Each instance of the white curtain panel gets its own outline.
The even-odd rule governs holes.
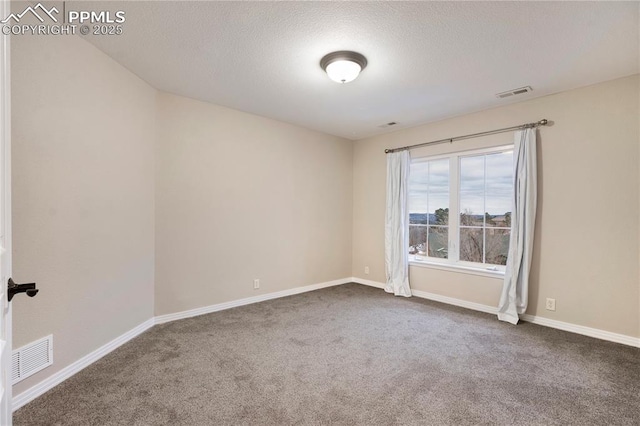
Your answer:
[[[385,225],[385,261],[387,281],[385,287],[386,292],[399,296],[410,297],[411,293],[409,282],[408,260],[409,238],[408,187],[410,164],[410,154],[408,150],[387,154],[387,181]]]
[[[519,314],[524,314],[527,307],[528,299],[528,285],[533,248],[537,195],[536,133],[536,129],[532,128],[516,132],[514,148],[514,194],[512,202],[512,215],[510,243],[503,287],[498,309],[498,319],[517,325]]]

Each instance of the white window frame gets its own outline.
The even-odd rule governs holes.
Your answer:
[[[460,219],[459,209],[460,203],[460,160],[465,157],[505,152],[514,149],[514,144],[468,150],[438,155],[412,158],[412,163],[440,160],[445,158],[449,159],[449,213],[448,236],[448,259],[416,255],[409,255],[409,263],[412,265],[472,274],[500,278],[504,277],[505,266],[459,260],[459,249]]]

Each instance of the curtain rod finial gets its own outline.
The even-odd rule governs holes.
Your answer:
[[[547,119],[543,119],[537,122],[538,125],[542,125],[543,126],[548,124],[548,120]]]

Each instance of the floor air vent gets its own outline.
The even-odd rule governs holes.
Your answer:
[[[519,88],[510,90],[505,92],[499,93],[495,95],[498,98],[504,98],[522,94],[527,93],[532,91],[532,88],[529,86]]]
[[[12,385],[40,371],[53,363],[52,334],[13,351],[12,356]]]

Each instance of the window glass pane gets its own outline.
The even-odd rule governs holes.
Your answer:
[[[428,170],[428,162],[412,162],[410,167],[409,186],[409,191],[408,205],[410,216],[410,224],[428,224],[428,181],[429,177]]]
[[[426,255],[426,247],[428,227],[426,226],[413,226],[409,225],[409,254],[416,255]]]
[[[429,210],[429,224],[448,225],[449,209],[449,159],[443,159],[441,160],[434,160],[429,162],[429,187],[428,194],[429,198],[428,202]]]
[[[443,192],[448,193],[449,189],[449,159],[442,159],[440,160],[434,160],[429,162],[429,186],[430,192]]]
[[[464,226],[483,226],[484,222],[484,160],[484,156],[473,156],[460,158],[460,224]]]
[[[448,227],[432,226],[429,229],[428,241],[429,253],[428,255],[431,257],[442,258],[448,258]]]
[[[506,229],[486,229],[486,263],[498,265],[506,265],[509,245],[510,230]]]
[[[506,215],[511,211],[513,184],[513,152],[509,151],[502,153],[490,154],[486,156],[486,181],[485,222],[487,227],[510,227],[510,215]]]
[[[447,193],[445,194],[430,194],[429,204],[430,208],[429,223],[435,225],[448,225],[449,221],[449,194]]]
[[[465,261],[483,263],[483,230],[476,228],[460,228],[460,260]]]
[[[466,211],[460,213],[460,226],[477,226],[482,227],[484,222],[483,221],[483,214],[475,214],[469,209],[464,210]]]

